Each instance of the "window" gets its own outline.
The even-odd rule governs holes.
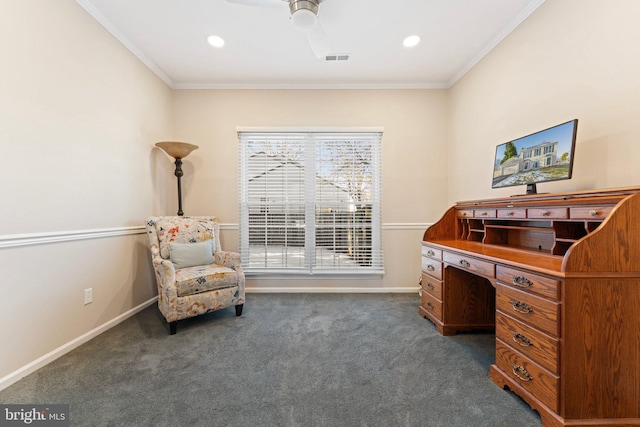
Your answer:
[[[380,158],[381,132],[355,132],[341,133],[319,132],[266,132],[240,131],[240,250],[243,267],[246,273],[293,273],[312,274],[383,273],[380,233]]]

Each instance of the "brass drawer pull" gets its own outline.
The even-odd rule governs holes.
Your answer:
[[[435,289],[433,285],[431,283],[427,283],[427,287],[431,290],[434,290]]]
[[[512,306],[513,310],[520,313],[525,314],[531,313],[534,309],[522,301],[513,301]]]
[[[519,345],[523,347],[528,347],[533,345],[531,341],[525,336],[519,333],[514,332],[513,335],[513,341]]]
[[[422,281],[423,279],[422,274],[419,279],[419,280],[418,284],[421,285],[422,285]]]
[[[512,211],[511,211],[506,214],[509,216],[513,216],[516,214]]]
[[[548,211],[543,211],[542,213],[541,211],[541,216],[550,216],[550,212]]]
[[[532,378],[530,374],[524,368],[519,366],[519,365],[514,364],[513,367],[513,374],[519,379],[523,381],[528,382],[532,380]]]
[[[534,283],[522,276],[514,276],[513,279],[513,285],[517,287],[526,288],[530,287],[530,286]]]
[[[434,309],[435,308],[433,304],[431,302],[427,302],[427,306],[431,309]]]
[[[435,255],[435,252],[432,250],[428,250],[427,253],[427,255],[431,257]]]
[[[463,259],[462,258],[459,262],[459,265],[463,267],[468,268],[470,267],[470,263],[467,261]]]
[[[429,271],[433,271],[431,272],[435,271],[435,267],[434,269],[433,265],[427,265],[427,270]]]

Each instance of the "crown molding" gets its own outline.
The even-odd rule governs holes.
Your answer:
[[[410,89],[447,89],[449,86],[445,83],[421,83],[417,82],[401,83],[342,83],[338,82],[324,83],[267,83],[175,83],[172,88],[178,90],[283,90],[387,90]]]
[[[532,0],[522,12],[516,17],[447,82],[372,82],[368,83],[348,82],[332,82],[328,83],[320,82],[296,83],[269,82],[253,83],[244,82],[230,83],[183,83],[175,82],[154,62],[149,58],[114,25],[90,0],[75,0],[78,4],[118,40],[155,74],[172,89],[179,90],[272,90],[276,89],[291,90],[352,90],[357,89],[364,90],[369,89],[374,90],[397,89],[449,89],[488,54],[505,38],[537,9],[546,0]]]
[[[299,83],[266,82],[256,83],[243,82],[233,83],[181,83],[175,82],[153,61],[149,58],[117,28],[91,0],[75,0],[79,5],[97,21],[167,85],[172,89],[179,90],[261,90],[265,89],[314,90],[339,89],[345,90],[364,89],[448,89],[447,83],[439,82],[426,83],[422,82],[377,82],[369,83],[347,82],[335,82],[325,83],[321,82]]]
[[[135,44],[122,34],[120,30],[103,14],[101,10],[94,5],[90,0],[75,0],[79,5],[96,20],[110,33],[119,41],[145,65],[158,77],[171,88],[174,89],[174,83],[170,77],[154,62],[135,46]]]
[[[516,28],[536,10],[540,6],[544,3],[545,0],[532,0],[524,10],[518,15],[491,40],[460,70],[454,76],[447,84],[447,88],[451,87],[478,63]]]

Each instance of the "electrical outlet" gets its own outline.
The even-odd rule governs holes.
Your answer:
[[[89,288],[84,290],[84,304],[86,305],[91,303],[92,301],[92,288]]]

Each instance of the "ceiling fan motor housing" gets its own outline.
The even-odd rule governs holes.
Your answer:
[[[303,30],[309,30],[316,24],[319,7],[319,3],[318,0],[289,0],[289,6],[293,25],[298,29]]]

